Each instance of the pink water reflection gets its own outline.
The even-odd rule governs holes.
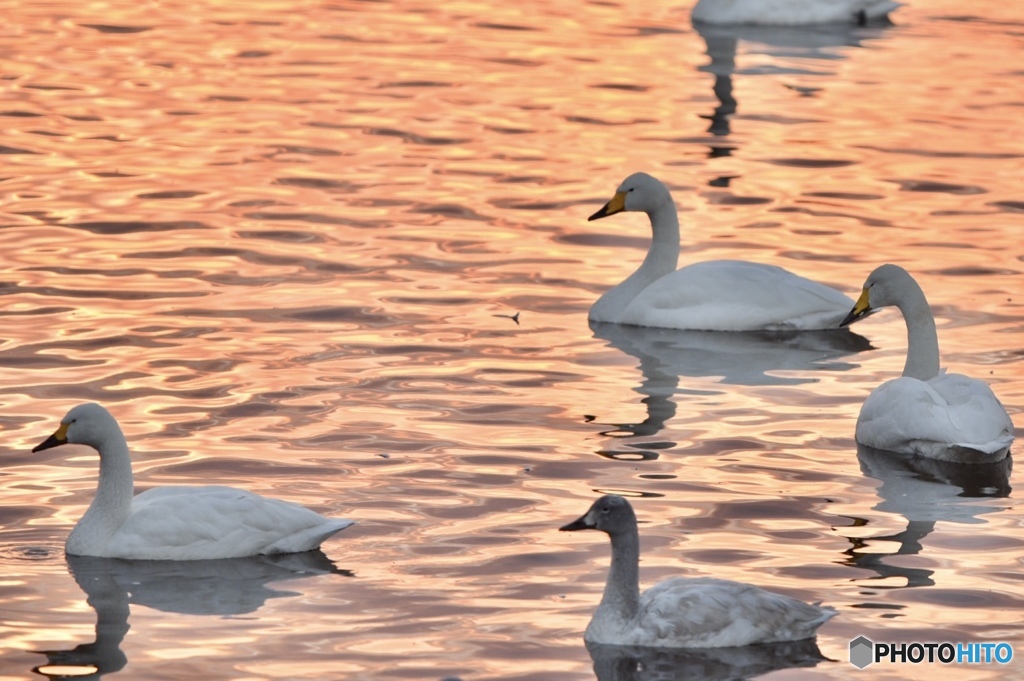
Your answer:
[[[28,451],[73,403],[96,399],[114,411],[130,437],[139,487],[205,481],[239,485],[359,521],[324,552],[352,577],[308,572],[266,586],[281,592],[241,614],[183,613],[140,598],[128,603],[131,628],[115,646],[126,658],[121,676],[174,680],[188,677],[593,679],[581,633],[599,597],[609,553],[602,537],[565,537],[554,529],[583,511],[598,490],[634,494],[642,525],[645,585],[671,574],[714,575],[756,583],[840,609],[817,641],[830,662],[772,678],[849,678],[846,643],[860,633],[897,639],[1018,640],[1022,526],[1009,477],[1001,485],[939,484],[856,453],[851,432],[863,396],[902,368],[906,332],[896,313],[881,313],[857,329],[871,347],[740,348],[723,364],[724,344],[694,339],[612,338],[588,327],[586,309],[642,259],[649,231],[642,215],[589,224],[584,220],[633,169],[651,171],[672,185],[683,222],[683,261],[735,257],[778,264],[853,292],[879,261],[898,261],[918,276],[936,311],[946,365],[989,380],[1016,420],[1024,405],[1020,301],[1020,78],[1015,7],[970,7],[942,0],[903,7],[893,26],[802,37],[733,35],[729,86],[736,113],[721,119],[709,43],[689,26],[689,6],[558,3],[281,3],[91,7],[56,1],[12,8],[0,36],[3,160],[0,247],[6,262],[1,398],[7,443],[0,494],[0,668],[6,678],[32,678],[42,650],[66,650],[95,639],[96,613],[64,562],[62,542],[93,494],[96,463],[87,450]],[[936,668],[935,678],[985,678],[1005,670]],[[119,609],[129,593],[111,590]]]

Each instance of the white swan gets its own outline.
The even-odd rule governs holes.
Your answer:
[[[699,0],[692,12],[692,20],[696,23],[727,25],[749,24],[791,26],[835,23],[864,24],[887,17],[889,13],[900,7],[902,3],[886,0]]]
[[[820,626],[837,614],[833,608],[810,604],[747,584],[712,578],[671,578],[657,584],[641,594],[638,585],[639,542],[636,516],[629,502],[621,496],[608,495],[596,500],[585,515],[560,529],[564,531],[595,529],[608,533],[612,542],[612,560],[603,597],[584,634],[586,642],[649,647],[707,648],[742,646],[780,641],[795,641],[813,637]]]
[[[853,303],[852,299],[831,288],[794,274],[776,266],[733,260],[704,261],[676,270],[680,250],[679,224],[675,204],[666,186],[649,174],[638,172],[626,178],[610,201],[588,219],[595,220],[623,211],[641,211],[648,214],[652,229],[652,241],[644,261],[633,274],[601,296],[591,307],[588,317],[593,321],[690,330],[735,331],[834,329]]]
[[[304,552],[315,549],[328,537],[352,524],[350,520],[326,517],[293,503],[262,497],[244,490],[222,486],[152,488],[135,497],[129,449],[118,423],[106,409],[97,404],[88,403],[76,406],[69,411],[54,434],[31,451],[35,452],[69,443],[87,445],[96,449],[100,457],[99,483],[93,501],[65,542],[68,554],[128,559],[163,560],[187,560],[233,558],[264,554]]]
[[[886,264],[874,270],[869,276],[855,306],[842,322],[843,327],[884,306],[897,306],[902,313],[908,329],[908,350],[902,377],[890,380],[874,390],[864,402],[856,426],[856,440],[860,443],[878,449],[964,463],[984,463],[998,461],[1005,457],[1014,438],[1013,424],[1005,409],[985,382],[959,374],[947,373],[940,369],[939,351],[935,321],[922,289],[906,270],[896,265]]]

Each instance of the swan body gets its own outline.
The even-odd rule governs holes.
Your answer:
[[[584,634],[585,640],[592,643],[648,647],[703,648],[731,647],[812,638],[818,628],[837,613],[833,608],[807,603],[744,583],[712,578],[672,578],[659,583],[641,594],[638,584],[639,541],[636,517],[628,501],[620,496],[606,495],[595,502],[583,517],[559,529],[566,531],[597,529],[609,534],[612,546],[612,562],[603,597]]]
[[[834,289],[794,274],[780,267],[736,260],[705,261],[676,270],[679,254],[679,224],[675,205],[666,185],[646,173],[635,173],[624,181],[611,201],[588,219],[595,220],[623,211],[641,211],[648,214],[652,228],[652,242],[646,257],[638,269],[622,282],[602,295],[591,307],[589,317],[591,321],[690,330],[729,331],[803,330],[834,329],[853,303],[852,299]]]
[[[900,7],[902,3],[886,0],[699,0],[692,13],[692,20],[696,23],[723,25],[759,25],[790,26],[843,23],[860,25],[886,18],[889,13]]]
[[[135,496],[129,450],[122,431],[113,416],[102,406],[90,403],[76,406],[69,411],[54,434],[35,448],[34,452],[69,443],[89,445],[100,455],[100,473],[96,496],[67,539],[66,550],[68,554],[113,558],[155,560],[188,560],[234,558],[265,554],[304,552],[315,549],[327,538],[353,524],[350,520],[325,517],[297,504],[260,496],[241,489],[222,486],[181,486],[154,488]]]
[[[862,406],[856,426],[856,441],[877,449],[964,463],[989,463],[1004,459],[1014,439],[1013,424],[1005,409],[986,382],[940,369],[937,334],[933,315],[921,288],[905,269],[887,263],[874,270],[865,282],[861,296],[842,324],[847,325],[883,306],[897,306],[903,314],[908,330],[908,350],[903,375],[882,384],[869,395]]]

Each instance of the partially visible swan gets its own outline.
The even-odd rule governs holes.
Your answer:
[[[885,382],[871,393],[862,406],[856,427],[856,440],[860,443],[878,449],[964,463],[986,463],[998,461],[1005,457],[1014,438],[1014,428],[1010,417],[989,386],[983,381],[940,369],[939,351],[935,321],[922,289],[906,270],[894,264],[885,264],[874,270],[867,279],[857,303],[841,324],[845,326],[883,306],[897,306],[903,314],[908,329],[908,350],[902,377]]]
[[[900,7],[902,3],[886,0],[699,0],[692,12],[692,20],[696,23],[725,25],[748,24],[771,25],[806,25],[836,23],[864,24],[888,17],[889,13]]]
[[[652,241],[646,257],[640,267],[622,282],[602,295],[591,307],[589,317],[591,321],[691,330],[736,331],[834,329],[854,301],[836,290],[789,272],[776,266],[733,260],[704,261],[676,270],[680,248],[679,223],[675,204],[667,187],[649,174],[638,172],[626,178],[610,201],[588,219],[595,220],[624,211],[641,211],[649,214],[652,230]]]
[[[612,546],[612,561],[603,597],[584,634],[587,642],[620,645],[653,647],[706,648],[739,646],[780,641],[795,641],[814,637],[817,629],[837,613],[833,608],[810,604],[747,584],[712,578],[672,578],[659,583],[641,594],[638,584],[639,541],[636,516],[629,502],[621,496],[607,495],[597,500],[581,518],[560,528],[564,531],[595,529],[608,533]]]
[[[36,452],[68,443],[87,445],[96,449],[100,457],[99,481],[95,498],[66,541],[66,551],[70,554],[124,559],[183,560],[234,558],[264,554],[304,552],[315,549],[327,538],[351,525],[351,520],[325,517],[296,504],[263,497],[241,489],[222,486],[189,487],[181,486],[154,488],[134,496],[132,469],[127,443],[117,422],[107,410],[98,404],[87,403],[76,406],[69,411],[54,434],[31,451]]]

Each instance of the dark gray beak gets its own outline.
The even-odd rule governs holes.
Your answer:
[[[587,221],[592,221],[606,217],[611,214],[609,210],[611,202],[607,202],[604,206],[589,217]]]
[[[594,525],[587,521],[587,516],[585,515],[576,520],[559,528],[560,531],[573,531],[589,529],[594,529]]]

